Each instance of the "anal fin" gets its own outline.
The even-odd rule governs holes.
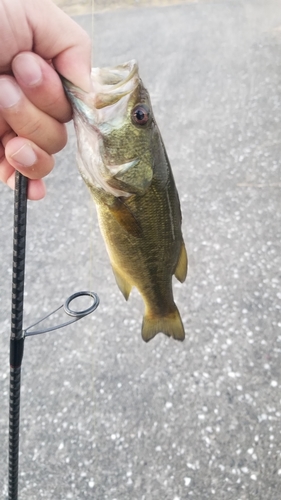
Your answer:
[[[179,257],[175,271],[175,276],[182,284],[185,280],[187,275],[188,262],[188,259],[186,250],[184,242],[182,242],[182,244]]]

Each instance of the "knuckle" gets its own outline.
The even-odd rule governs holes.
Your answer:
[[[50,154],[54,154],[58,152],[65,147],[65,146],[67,142],[67,136],[66,127],[62,124],[60,130],[55,136],[52,132],[52,134],[51,138],[49,138],[46,149],[45,147],[44,149]]]
[[[17,135],[25,138],[30,140],[49,154],[53,154],[58,152],[66,145],[67,139],[66,126],[54,120],[52,123],[47,123],[42,120],[38,120],[36,119],[29,123],[24,124],[23,126],[17,128]]]
[[[71,106],[70,105],[66,99],[66,97],[60,93],[57,94],[57,95],[52,98],[51,102],[46,102],[44,108],[44,112],[48,114],[57,120],[61,123],[65,123],[71,120],[72,114]]]
[[[17,129],[18,135],[28,138],[32,139],[32,138],[42,134],[43,130],[42,129],[42,124],[41,120],[37,119],[33,120],[30,120],[32,121],[25,123]]]

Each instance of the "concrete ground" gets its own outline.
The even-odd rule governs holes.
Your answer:
[[[26,339],[23,363],[20,456],[19,500],[90,500],[210,500],[279,500],[281,484],[281,290],[280,286],[281,186],[280,165],[281,143],[281,0],[217,0],[161,7],[145,7],[109,11],[95,15],[94,60],[96,65],[112,65],[135,58],[139,61],[140,73],[150,93],[155,112],[173,168],[180,196],[183,215],[183,230],[189,256],[190,267],[186,285],[174,284],[175,296],[185,324],[187,337],[183,344],[159,335],[147,345],[140,338],[143,303],[136,292],[125,302],[115,283],[98,229],[94,207],[75,166],[75,139],[71,126],[68,146],[57,157],[57,167],[47,180],[48,194],[44,201],[29,203],[28,216],[25,307],[25,326],[54,309],[69,295],[78,290],[93,289],[100,295],[100,306],[94,314],[64,331]],[[0,207],[3,221],[0,227],[1,255],[0,278],[0,443],[0,490],[5,498],[7,482],[9,344],[13,210],[13,194],[1,184]],[[75,18],[90,33],[92,18],[88,15]]]
[[[54,4],[55,3],[65,12],[70,15],[77,15],[90,14],[93,12],[103,12],[108,10],[149,7],[153,6],[153,7],[157,6],[161,7],[171,5],[169,6],[180,4],[197,2],[197,0],[84,0],[80,1],[74,0],[54,0]],[[210,1],[208,0],[202,0],[205,1]]]

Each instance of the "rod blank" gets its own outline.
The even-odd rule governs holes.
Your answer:
[[[13,251],[12,301],[11,324],[10,349],[10,389],[9,412],[9,484],[8,489],[9,493],[8,500],[18,500],[18,474],[19,452],[19,433],[20,411],[20,394],[21,366],[24,341],[22,327],[23,321],[24,284],[25,262],[26,230],[27,196],[27,191],[28,179],[16,171],[15,195],[14,200],[14,228]]]

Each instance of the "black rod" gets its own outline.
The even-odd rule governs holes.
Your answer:
[[[27,193],[28,179],[16,171],[14,206],[14,228],[13,251],[12,299],[11,325],[10,348],[10,389],[9,414],[9,500],[18,500],[18,474],[19,452],[19,434],[20,412],[20,395],[21,365],[23,353],[24,340],[23,331],[23,313],[24,291],[25,255],[26,233]]]

